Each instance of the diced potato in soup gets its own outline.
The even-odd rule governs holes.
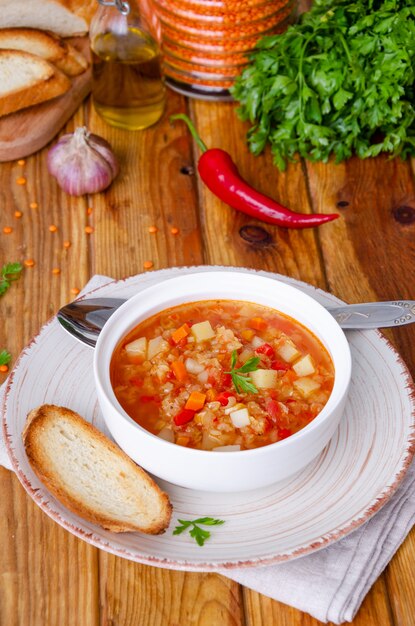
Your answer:
[[[141,337],[126,345],[125,349],[129,355],[134,357],[139,358],[145,359],[147,354],[147,340],[145,337]]]
[[[296,374],[300,377],[308,376],[314,374],[315,370],[311,355],[308,354],[300,359],[294,363],[293,368]]]
[[[166,352],[169,348],[169,344],[160,336],[154,338],[149,340],[148,345],[148,359],[150,360],[154,358],[158,354],[162,352]]]
[[[174,444],[197,449],[229,452],[246,450],[276,443],[307,426],[320,412],[330,396],[334,381],[334,368],[328,352],[309,330],[291,318],[275,310],[253,303],[228,300],[216,300],[184,304],[165,310],[142,322],[121,341],[114,352],[111,363],[111,380],[115,395],[126,412],[145,429]]]
[[[277,351],[279,355],[286,361],[290,363],[301,356],[301,354],[296,347],[292,341],[287,340],[279,346]]]
[[[196,341],[199,342],[206,341],[213,338],[216,335],[209,321],[204,321],[193,325],[191,329],[191,332]]]
[[[255,386],[261,389],[271,389],[276,387],[278,378],[278,374],[277,371],[270,369],[259,369],[249,373],[250,376]]]
[[[314,392],[320,389],[320,384],[312,379],[305,377],[294,381],[294,387],[301,392],[304,397],[308,397]]]

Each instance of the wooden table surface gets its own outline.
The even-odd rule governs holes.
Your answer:
[[[415,208],[414,169],[410,162],[380,158],[364,161],[353,159],[342,165],[295,163],[282,175],[273,165],[269,153],[257,158],[249,154],[245,142],[246,126],[236,119],[234,105],[191,101],[169,91],[167,112],[161,122],[145,132],[130,133],[107,127],[86,102],[66,127],[66,133],[83,124],[110,141],[121,162],[121,174],[106,193],[77,199],[65,195],[46,171],[46,148],[20,164],[13,162],[0,165],[0,263],[33,259],[35,263],[0,301],[0,349],[7,348],[15,360],[22,348],[56,310],[74,297],[72,290],[81,287],[96,272],[119,278],[143,272],[145,261],[152,261],[155,269],[184,265],[219,264],[270,270],[302,280],[329,291],[348,302],[414,298]],[[200,574],[168,571],[131,562],[100,551],[68,533],[45,515],[26,494],[13,473],[0,468],[1,513],[0,518],[0,626],[243,626],[310,626],[320,623],[296,609],[280,604],[213,573]],[[243,176],[255,186],[296,211],[326,213],[339,210],[341,218],[316,230],[289,231],[254,221],[222,204],[201,183],[195,171],[198,151],[183,124],[169,125],[169,114],[188,111],[208,145],[222,147],[233,155]],[[412,532],[366,598],[353,625],[411,626],[415,625],[415,532]],[[387,332],[410,368],[415,369],[415,325]],[[3,234],[3,226],[12,226],[12,234]],[[154,235],[147,230],[155,224],[159,231]],[[85,226],[93,226],[92,234],[85,233]],[[180,230],[176,236],[170,232],[173,226]],[[60,268],[61,274],[52,274],[52,268]],[[26,185],[15,182],[23,175]]]

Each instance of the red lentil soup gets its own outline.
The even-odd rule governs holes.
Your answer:
[[[330,356],[319,340],[305,327],[291,318],[273,309],[248,302],[225,300],[212,300],[186,304],[165,310],[142,322],[121,341],[114,352],[111,363],[111,381],[116,397],[129,416],[148,431],[178,445],[205,450],[246,450],[270,444],[286,438],[303,428],[319,414],[329,398],[334,382],[334,368]]]

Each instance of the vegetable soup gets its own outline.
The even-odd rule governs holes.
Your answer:
[[[122,340],[114,352],[111,363],[111,381],[116,397],[129,416],[148,431],[178,445],[205,450],[229,451],[250,449],[270,444],[286,438],[303,428],[319,414],[329,398],[334,382],[334,368],[330,356],[319,340],[305,327],[291,318],[271,308],[247,302],[227,300],[212,300],[185,304],[163,311],[141,323]]]

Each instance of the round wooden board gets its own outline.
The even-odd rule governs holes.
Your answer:
[[[91,90],[91,68],[89,67],[86,71],[72,79],[72,87],[68,92],[59,97],[0,118],[0,162],[11,161],[31,155],[45,146],[60,131]],[[89,41],[87,37],[68,40],[68,41],[89,58]]]

